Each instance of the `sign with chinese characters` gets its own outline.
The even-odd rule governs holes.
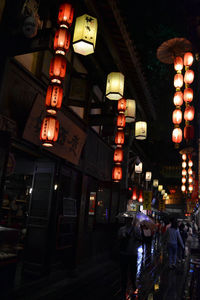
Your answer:
[[[43,148],[62,158],[78,166],[82,149],[86,139],[86,133],[67,117],[63,112],[60,111],[56,114],[60,124],[59,131],[59,136],[58,140],[52,148]],[[45,115],[44,98],[42,95],[38,94],[25,127],[23,134],[24,139],[37,145],[40,145],[40,131],[42,120]]]
[[[152,191],[143,191],[143,209],[146,210],[151,210],[152,195]]]

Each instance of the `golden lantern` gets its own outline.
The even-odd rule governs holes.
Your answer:
[[[184,117],[185,121],[192,121],[194,118],[195,110],[193,106],[187,106],[185,109],[184,113]]]
[[[124,114],[119,114],[117,117],[117,126],[118,130],[123,130],[125,126],[126,122],[126,119]]]
[[[159,182],[158,179],[154,179],[153,181],[153,185],[154,187],[158,187]]]
[[[193,54],[190,52],[186,52],[184,55],[184,66],[188,67],[192,65],[193,63],[194,57],[193,59]]]
[[[176,73],[180,73],[183,68],[183,61],[182,57],[176,57],[174,60],[174,69],[178,72]]]
[[[187,172],[184,168],[182,171],[182,176],[186,176],[187,174]]]
[[[182,111],[180,109],[176,109],[173,111],[172,120],[174,124],[180,124],[182,121]]]
[[[192,167],[193,165],[193,161],[190,159],[188,162],[188,167]]]
[[[114,152],[114,154],[113,159],[116,165],[119,164],[121,164],[123,160],[123,150],[120,148],[116,148]]]
[[[139,174],[142,173],[143,165],[143,164],[141,161],[137,166],[135,163],[135,173]]]
[[[191,84],[193,82],[194,78],[194,71],[192,70],[187,70],[184,75],[184,80],[185,84]]]
[[[188,168],[188,174],[191,175],[193,174],[192,168]]]
[[[135,138],[141,140],[142,140],[146,139],[147,135],[147,123],[144,121],[139,121],[135,123]]]
[[[158,185],[158,190],[160,193],[163,189],[163,185]]]
[[[183,93],[180,91],[176,91],[178,92],[175,92],[173,100],[175,106],[181,106],[183,103]]]
[[[187,158],[187,156],[184,152],[184,154],[182,154],[182,160],[184,160],[184,162]]]
[[[112,180],[115,182],[120,182],[118,181],[122,180],[122,168],[119,166],[115,166],[112,170]]]
[[[120,98],[122,99],[118,100],[118,113],[121,114],[125,114],[126,106],[126,99],[124,98]]]
[[[54,41],[54,49],[56,54],[58,54],[65,55],[68,50],[69,50],[70,42],[70,33],[67,29],[63,28],[59,28],[56,32],[55,34]]]
[[[59,130],[59,122],[55,117],[51,116],[46,116],[48,117],[45,117],[42,123],[40,134],[40,140],[42,141],[42,145],[48,147],[54,146],[53,145],[55,141],[57,141]]]
[[[119,146],[117,147],[122,147],[122,146],[124,143],[124,132],[122,131],[117,131],[115,137],[115,144]]]
[[[49,76],[52,83],[56,83],[61,84],[64,79],[66,72],[66,58],[62,55],[57,54],[53,57],[52,58],[50,64],[49,72]]]
[[[51,114],[56,114],[57,110],[59,110],[61,107],[63,95],[63,88],[59,85],[49,85],[48,89],[47,90],[46,99],[45,103],[47,112]]]
[[[145,174],[145,180],[147,181],[151,181],[152,173],[153,172],[147,171]]]
[[[162,188],[161,195],[164,195],[165,194],[165,190],[163,189]]]
[[[71,4],[67,3],[63,3],[65,4],[61,4],[59,8],[58,19],[57,21],[60,26],[60,27],[69,28],[71,25],[73,21],[74,11],[74,9]]]
[[[191,102],[193,99],[193,89],[189,88],[185,88],[184,91],[184,93],[183,98],[185,102]]]
[[[182,177],[182,183],[185,184],[186,182],[186,177]]]
[[[112,72],[107,75],[106,93],[106,97],[110,100],[118,100],[122,98],[124,90],[124,76],[122,73],[118,72]]]
[[[86,14],[76,18],[74,33],[73,38],[73,44],[74,52],[85,56],[94,53],[95,46],[96,42],[97,28],[97,19]]]
[[[175,74],[174,79],[174,86],[178,91],[183,85],[183,75],[181,74]]]
[[[126,120],[127,123],[130,123],[135,121],[136,113],[136,104],[135,100],[131,99],[127,99],[126,102],[126,108],[125,112]]]
[[[174,128],[172,132],[172,141],[177,144],[181,143],[182,139],[182,132],[181,128]]]
[[[184,170],[187,166],[187,165],[186,161],[183,161],[182,163],[182,167]]]
[[[181,191],[184,192],[186,192],[186,186],[184,185],[181,186]]]

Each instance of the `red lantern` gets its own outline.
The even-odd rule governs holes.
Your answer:
[[[188,174],[191,175],[193,174],[192,168],[188,168]]]
[[[174,79],[174,86],[176,89],[180,89],[183,85],[183,75],[181,74],[175,74]]]
[[[117,117],[117,124],[118,130],[123,130],[123,129],[125,126],[126,122],[126,118],[124,114],[119,114]]]
[[[186,177],[182,177],[182,183],[185,184],[186,182]]]
[[[124,132],[122,131],[117,131],[115,137],[115,144],[119,145],[118,146],[118,147],[122,147],[122,146],[124,143]]]
[[[124,114],[126,109],[126,99],[124,98],[120,98],[122,99],[118,100],[118,110],[119,114]]]
[[[181,143],[182,139],[182,132],[181,128],[174,128],[172,134],[172,141],[175,143]]]
[[[58,19],[57,21],[61,28],[62,27],[69,28],[71,25],[73,21],[74,11],[74,9],[71,4],[67,3],[63,3],[65,4],[61,4],[59,8]]]
[[[54,49],[56,54],[58,54],[65,55],[68,50],[69,50],[70,42],[70,34],[68,30],[64,28],[60,28],[56,31],[54,39]]]
[[[180,72],[183,68],[183,61],[182,57],[176,57],[174,60],[174,69],[178,72]]]
[[[43,119],[43,120],[40,133],[40,139],[42,142],[43,146],[49,147],[53,146],[54,142],[57,141],[59,130],[59,122],[55,117],[51,116],[48,116]]]
[[[193,106],[187,106],[184,113],[184,117],[185,121],[192,121],[194,118],[195,110]]]
[[[182,172],[182,176],[186,176],[187,174],[187,173],[186,169],[183,169]]]
[[[50,64],[49,72],[49,76],[51,80],[51,82],[61,84],[61,83],[65,76],[66,70],[66,58],[62,55],[58,55],[58,54],[53,57],[52,58]]]
[[[188,181],[191,185],[193,182],[193,177],[191,176],[189,176]]]
[[[135,188],[133,188],[133,191],[131,199],[134,200],[138,199],[137,198],[137,189]]]
[[[184,139],[187,140],[192,140],[194,137],[194,129],[193,125],[188,125],[184,127]]]
[[[184,91],[184,96],[183,97],[185,102],[191,102],[193,99],[193,89],[189,88],[185,88]]]
[[[142,203],[143,201],[143,194],[142,189],[139,193],[139,197],[138,201]]]
[[[190,183],[188,189],[191,194],[193,190],[193,185],[191,184]]]
[[[49,85],[48,90],[47,88],[46,100],[45,105],[46,103],[46,109],[48,113],[52,114],[56,114],[57,110],[59,110],[61,107],[63,95],[63,88],[61,86],[57,85]]]
[[[121,163],[123,160],[123,150],[120,148],[116,148],[114,152],[114,154],[113,159],[116,165],[118,164],[122,164]]]
[[[184,79],[185,84],[191,84],[193,82],[194,78],[194,71],[192,70],[188,70],[185,72]]]
[[[182,120],[182,111],[180,109],[176,109],[173,111],[172,120],[174,124],[180,124]]]
[[[188,52],[184,54],[184,66],[187,66],[188,67],[192,65],[193,63],[194,57],[193,59],[193,54],[190,52]]]
[[[115,182],[119,182],[122,178],[122,168],[119,166],[115,166],[112,170],[112,180]]]
[[[184,152],[184,154],[182,154],[182,160],[184,160],[184,162],[187,158],[187,156]]]
[[[177,91],[174,95],[173,101],[175,106],[181,106],[183,103],[183,93],[181,91]]]

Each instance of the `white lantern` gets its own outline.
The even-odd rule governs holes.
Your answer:
[[[142,140],[146,139],[147,135],[147,123],[143,121],[139,121],[135,123],[135,138],[141,140]]]
[[[142,171],[143,165],[141,161],[138,165],[135,165],[135,173],[142,173]]]
[[[159,182],[158,179],[154,179],[153,181],[153,185],[154,187],[158,187]]]
[[[85,56],[93,53],[95,48],[97,31],[97,19],[86,14],[76,18],[74,33],[73,40],[73,44],[74,52],[78,53]]]
[[[107,75],[106,93],[106,97],[111,100],[118,100],[122,98],[123,97],[124,87],[124,76],[122,73],[118,72],[112,72]]]
[[[163,188],[163,185],[159,185],[158,187],[158,191],[161,192]]]
[[[162,196],[163,195],[165,194],[165,190],[163,189],[161,192]]]
[[[182,163],[182,168],[184,168],[184,170],[187,166],[187,164],[184,160]]]
[[[147,171],[145,175],[145,180],[147,181],[151,181],[152,173],[149,171]]]
[[[184,192],[186,191],[186,186],[184,185],[181,186],[181,191]]]
[[[126,120],[127,123],[130,123],[135,121],[136,113],[136,101],[132,99],[127,99],[126,102],[126,108],[125,112]]]

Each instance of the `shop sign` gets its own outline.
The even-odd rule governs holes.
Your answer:
[[[152,195],[152,191],[143,191],[143,209],[146,210],[151,210]]]

